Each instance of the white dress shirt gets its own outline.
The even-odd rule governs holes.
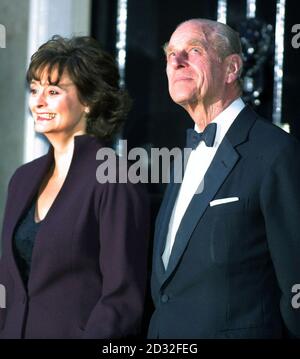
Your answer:
[[[207,147],[203,141],[200,142],[196,149],[192,151],[187,163],[183,179],[172,213],[170,220],[164,252],[162,258],[165,268],[167,268],[171,252],[174,242],[176,234],[182,219],[189,204],[203,179],[205,174],[213,159],[220,144],[229,128],[245,105],[240,97],[233,102],[211,122],[217,123],[217,130],[213,147]],[[196,124],[195,126],[195,131],[200,132]]]

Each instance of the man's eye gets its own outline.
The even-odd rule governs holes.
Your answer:
[[[198,48],[192,48],[190,51],[194,53],[200,53],[200,49]]]
[[[167,58],[171,58],[175,56],[175,52],[170,52],[167,54]]]
[[[30,94],[34,94],[33,95],[37,93],[37,90],[33,88],[30,88]]]

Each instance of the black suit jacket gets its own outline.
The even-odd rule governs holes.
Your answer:
[[[6,309],[0,309],[0,338],[109,338],[124,337],[136,334],[139,328],[143,310],[147,268],[146,264],[148,231],[148,198],[141,185],[111,183],[99,184],[96,179],[96,171],[101,162],[96,160],[96,152],[102,146],[96,139],[86,135],[75,137],[74,154],[68,174],[62,188],[39,229],[35,242],[27,293],[22,282],[12,250],[12,239],[17,224],[32,202],[45,175],[53,162],[53,149],[46,155],[19,168],[10,181],[2,234],[3,250],[0,266],[0,283],[6,287]]]
[[[155,309],[149,328],[149,338],[267,338],[282,337],[285,325],[293,335],[300,336],[300,309],[294,309],[291,304],[293,295],[292,290],[293,285],[300,282],[300,149],[299,144],[294,138],[278,128],[258,117],[249,107],[245,107],[238,116],[226,134],[204,178],[204,192],[195,195],[188,207],[179,227],[166,272],[161,259],[164,248],[170,218],[180,185],[171,183],[168,187],[156,223],[153,260],[152,285],[152,293]],[[212,200],[238,196],[239,201],[213,206],[208,205]]]

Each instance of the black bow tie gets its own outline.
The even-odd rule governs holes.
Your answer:
[[[187,131],[186,146],[187,148],[191,148],[194,150],[198,145],[200,141],[204,141],[207,147],[212,147],[214,143],[216,132],[217,127],[216,123],[210,123],[210,124],[206,126],[206,127],[202,133],[199,133],[192,129],[188,129]]]

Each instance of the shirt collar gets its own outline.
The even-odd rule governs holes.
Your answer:
[[[213,122],[217,124],[217,130],[214,145],[213,147],[218,147],[219,145],[222,141],[226,133],[234,121],[235,119],[245,106],[245,104],[241,98],[240,97],[235,100],[212,121]],[[194,127],[195,131],[200,132],[198,126],[197,127],[196,123]]]

